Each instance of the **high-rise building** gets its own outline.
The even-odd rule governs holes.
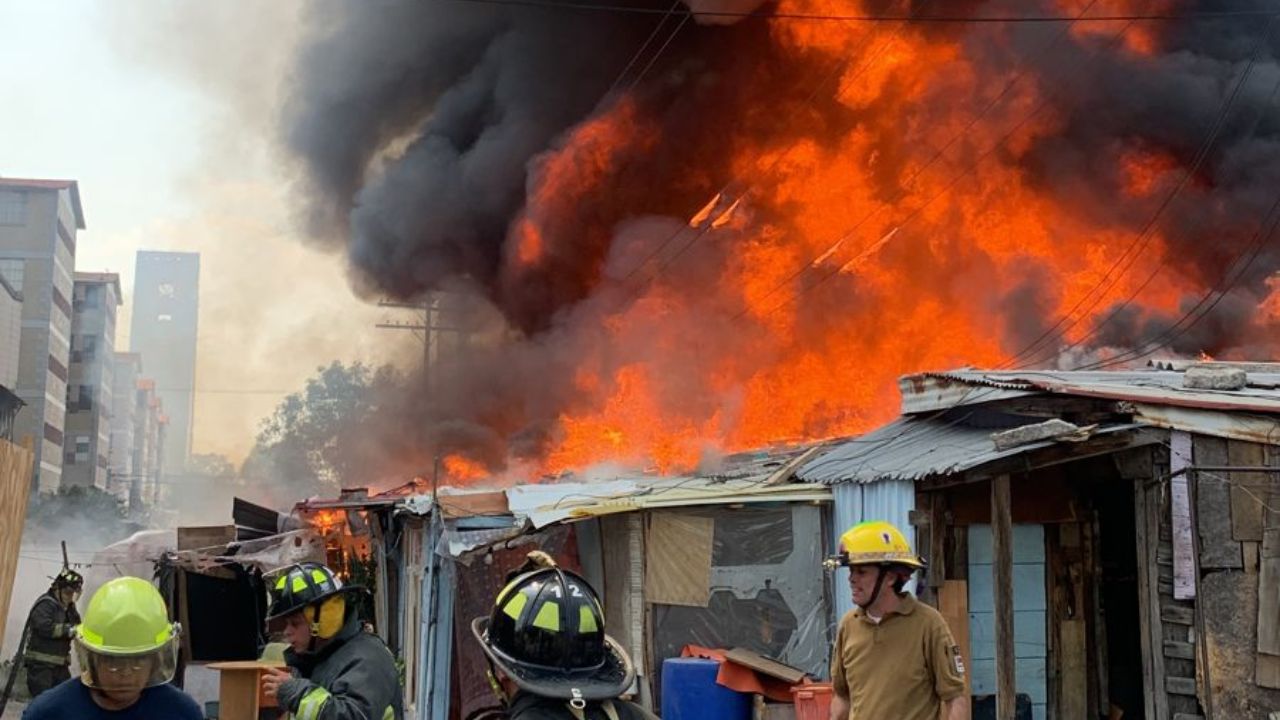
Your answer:
[[[0,270],[10,287],[22,295],[21,336],[15,393],[25,404],[17,414],[13,435],[17,442],[30,437],[35,453],[34,486],[40,490],[55,490],[61,485],[68,369],[73,308],[71,302],[77,231],[85,226],[77,182],[68,180],[33,180],[0,178]]]
[[[122,303],[119,279],[115,273],[94,273],[78,272],[74,274],[72,335],[66,405],[63,485],[91,486],[108,490],[110,419],[113,406],[113,377],[117,307]]]
[[[139,420],[137,388],[143,370],[141,357],[138,353],[115,352],[112,378],[112,412],[110,422],[109,478],[107,489],[124,502],[130,502],[130,491],[139,469],[135,469],[134,461],[135,446],[139,439],[137,435]]]
[[[139,251],[137,255],[130,341],[132,351],[141,354],[147,365],[147,376],[155,380],[157,394],[161,399],[168,423],[163,454],[164,468],[181,473],[191,452],[193,426],[200,257],[198,253]]]
[[[166,440],[169,421],[163,409],[162,401],[155,391],[155,381],[146,378],[138,380],[136,393],[134,456],[133,461],[134,469],[130,484],[129,505],[131,513],[136,515],[149,506],[154,506],[160,501],[163,484],[164,460],[162,448],[166,447]]]

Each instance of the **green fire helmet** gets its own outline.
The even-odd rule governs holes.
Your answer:
[[[103,687],[111,674],[119,674],[122,667],[148,671],[147,687],[162,684],[171,680],[176,669],[180,629],[178,625],[169,621],[167,608],[159,592],[148,581],[134,577],[121,577],[107,582],[92,595],[81,623],[74,628],[74,640],[80,664],[84,671],[83,681],[92,687]],[[131,660],[121,664],[122,658]]]

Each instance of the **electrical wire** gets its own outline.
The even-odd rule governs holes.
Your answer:
[[[682,13],[690,16],[727,19],[738,18],[757,18],[765,20],[862,22],[867,23],[940,23],[963,24],[998,23],[1053,23],[1070,22],[1068,18],[1055,15],[1012,15],[990,16],[936,15],[890,15],[825,13],[722,11],[686,10]],[[432,0],[438,2],[517,7],[566,11],[580,11],[654,15],[669,12],[654,8],[607,4],[556,2],[552,0]],[[1206,11],[1186,13],[1161,12],[1143,13],[1121,13],[1090,17],[1089,22],[1211,20],[1267,17],[1272,11],[1250,10]]]
[[[956,133],[924,163],[916,168],[901,184],[908,187],[925,171],[936,163],[961,138],[969,135],[976,124],[991,112],[1027,74],[1031,62],[1025,62],[1004,87],[966,126]],[[881,205],[844,232],[820,254],[802,264],[792,273],[762,296],[759,302],[763,303],[811,269],[816,268],[833,254],[867,222],[881,213],[889,205]],[[904,224],[910,220],[911,215],[878,241],[838,268],[831,274],[837,274],[866,259],[895,236]],[[1071,25],[1067,25],[1062,31],[1036,55],[1046,54],[1070,33]],[[1097,0],[1091,0],[1072,20],[1080,20],[1096,4]],[[800,296],[795,297],[771,307],[764,313],[766,317]],[[739,320],[751,311],[747,306],[734,317],[733,321]],[[976,162],[968,170],[976,169]],[[828,275],[818,283],[824,282]]]
[[[1203,165],[1226,124],[1226,120],[1253,71],[1271,34],[1277,15],[1272,13],[1271,19],[1255,44],[1251,58],[1231,92],[1224,100],[1208,133],[1201,143],[1191,165],[1187,168],[1175,186],[1159,205],[1134,240],[1094,288],[1088,293],[1052,327],[1031,344],[1037,348],[1062,337],[1086,318],[1102,301],[1107,293],[1130,269],[1154,238],[1157,222]],[[1103,326],[1114,319],[1154,278],[1154,272],[1125,302],[1094,328],[1094,332],[1085,337],[1096,336]],[[1014,358],[1011,364],[1026,359],[1017,369],[1030,367],[1044,360],[1035,356],[1026,357],[1025,352]],[[1091,295],[1094,301],[1064,328],[1063,323],[1074,316]],[[1078,346],[1083,339],[1063,349],[1053,349],[1053,354],[1059,354]]]

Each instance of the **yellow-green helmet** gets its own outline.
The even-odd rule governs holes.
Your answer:
[[[93,687],[103,687],[104,673],[98,666],[105,664],[115,668],[112,658],[127,658],[146,659],[150,665],[147,687],[171,681],[176,668],[179,626],[169,621],[167,608],[159,592],[148,581],[134,577],[122,577],[107,582],[93,594],[81,622],[74,630],[74,640],[81,666],[85,671],[83,681]]]

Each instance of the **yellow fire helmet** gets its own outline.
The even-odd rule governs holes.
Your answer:
[[[892,524],[881,520],[863,522],[853,526],[841,536],[839,554],[827,560],[828,567],[864,565],[882,565],[897,564],[919,569],[925,568],[926,562],[914,553],[904,534]]]
[[[177,665],[180,627],[169,621],[167,608],[161,595],[152,584],[138,577],[120,577],[107,582],[92,595],[81,623],[73,629],[74,643],[82,672],[82,681],[88,686],[108,690],[120,687],[137,686],[151,687],[168,682],[173,678]]]

